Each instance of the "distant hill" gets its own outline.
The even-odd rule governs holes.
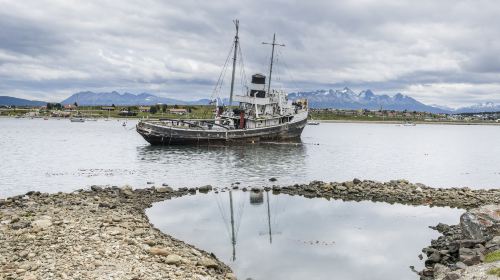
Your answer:
[[[493,112],[500,112],[500,104],[496,104],[492,102],[485,102],[483,103],[478,103],[478,104],[466,107],[459,108],[453,111],[455,113],[472,113]]]
[[[89,91],[84,92],[77,92],[61,102],[63,105],[77,103],[78,105],[87,106],[110,105],[124,106],[143,105],[166,104],[173,105],[171,104],[184,105],[205,105],[209,103],[209,99],[202,99],[194,101],[186,101],[168,98],[159,97],[148,93],[142,93],[137,95],[129,93],[125,93],[121,94],[115,91],[112,92],[96,93]]]
[[[7,96],[0,96],[0,105],[7,106],[43,106],[47,104],[47,102],[41,101],[30,100],[18,98]]]
[[[303,98],[307,98],[311,108],[325,108],[348,109],[359,109],[380,110],[378,109],[404,111],[402,110],[415,111],[421,111],[435,113],[448,113],[451,111],[436,107],[427,105],[426,105],[408,96],[399,93],[393,96],[385,95],[378,95],[369,90],[365,90],[357,93],[346,87],[341,90],[320,90],[308,92],[289,93],[288,97],[293,100]]]

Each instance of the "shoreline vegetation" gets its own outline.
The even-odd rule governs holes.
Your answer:
[[[169,105],[137,106],[81,106],[69,105],[63,106],[59,104],[56,108],[53,104],[48,110],[48,107],[14,108],[0,108],[0,116],[5,117],[52,118],[62,118],[79,117],[103,119],[109,118],[132,119],[142,119],[146,118],[155,119],[163,118],[176,119],[190,119],[209,120],[213,118],[214,106],[206,105]],[[483,124],[500,125],[500,112],[470,113],[465,113],[453,115],[428,113],[424,112],[408,111],[380,110],[376,111],[362,110],[314,109],[310,109],[309,118],[314,121],[323,122],[368,123],[382,123],[401,124],[405,123],[426,124],[439,124],[472,125]]]
[[[161,187],[134,189],[130,187],[107,187],[97,186],[68,193],[47,194],[33,191],[22,195],[0,199],[0,279],[101,279],[105,276],[127,279],[236,279],[230,268],[214,256],[161,232],[150,223],[144,209],[151,207],[153,203],[188,195],[199,195],[213,191],[226,191],[230,188],[215,188],[209,185],[196,188],[182,188],[175,190],[165,185]],[[458,279],[447,274],[477,275],[487,277],[493,267],[500,265],[500,260],[494,259],[500,247],[499,216],[500,210],[500,189],[474,190],[467,188],[433,188],[420,184],[414,184],[404,180],[396,180],[383,183],[372,181],[355,179],[344,183],[314,181],[308,184],[266,187],[262,188],[233,186],[232,190],[303,196],[307,198],[338,199],[349,201],[365,201],[460,208],[468,211],[457,226],[439,225],[434,228],[444,235],[422,250],[427,256],[425,269],[419,273],[421,279]],[[487,217],[494,217],[484,229],[473,221],[485,219],[484,212]],[[475,235],[473,239],[465,239],[465,233]],[[171,216],[176,213],[164,213]],[[489,210],[481,212],[484,207]]]
[[[342,119],[334,119],[326,120],[328,119],[318,120],[313,119],[315,122],[322,123],[342,123],[365,124],[386,124],[403,125],[409,123],[405,121],[393,120],[364,120]],[[500,122],[482,121],[471,121],[467,122],[463,121],[413,121],[415,122],[408,122],[413,124],[438,125],[472,125],[470,126],[481,125],[496,126],[500,125]],[[144,118],[138,117],[130,117],[116,116],[108,118],[111,120],[140,120]],[[164,118],[172,119],[191,120],[209,120],[211,119],[199,118],[191,118],[175,116],[165,116]],[[14,116],[5,116],[0,115],[0,119],[12,119],[17,118]],[[50,118],[59,120],[70,119],[66,118],[48,117]],[[153,116],[148,119],[160,119],[164,117]],[[44,118],[39,116],[37,117],[30,117],[33,119],[40,119]],[[101,119],[109,119],[106,117],[98,117]]]

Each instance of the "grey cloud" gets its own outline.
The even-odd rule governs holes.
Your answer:
[[[444,104],[466,104],[478,101],[496,99],[500,88],[497,82],[500,70],[497,54],[500,49],[500,31],[495,28],[499,22],[500,8],[495,1],[394,1],[390,0],[368,1],[253,1],[249,2],[229,1],[201,1],[187,0],[178,2],[149,0],[141,1],[88,1],[80,3],[51,1],[21,1],[6,0],[0,12],[0,94],[14,93],[19,96],[42,97],[57,101],[74,91],[87,90],[103,91],[108,89],[135,92],[146,91],[169,97],[192,99],[209,97],[230,47],[234,29],[231,20],[238,17],[241,22],[241,40],[247,74],[267,71],[270,50],[260,42],[270,40],[275,31],[279,41],[288,45],[280,51],[279,60],[287,65],[277,69],[276,77],[282,77],[276,84],[290,90],[309,90],[332,87],[372,88],[376,92],[403,92],[423,101]],[[433,92],[438,88],[447,88],[448,92]]]

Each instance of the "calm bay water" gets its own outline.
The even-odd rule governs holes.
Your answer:
[[[273,279],[277,280],[310,279],[332,279],[383,280],[419,279],[418,275],[411,271],[409,266],[414,266],[418,270],[423,269],[423,261],[419,260],[418,255],[439,233],[427,227],[441,222],[455,224],[463,211],[457,209],[420,207],[387,204],[383,203],[328,201],[324,199],[310,199],[280,195],[263,194],[261,198],[254,198],[250,203],[250,193],[232,192],[235,244],[233,252],[232,240],[231,213],[228,192],[182,197],[154,204],[147,212],[151,221],[156,227],[169,234],[214,254],[222,261],[231,267],[239,279]],[[267,195],[269,195],[269,209],[267,205]]]
[[[148,180],[158,184],[167,183],[175,187],[205,185],[228,186],[233,182],[239,181],[244,185],[266,185],[270,177],[277,177],[279,184],[305,183],[312,180],[341,181],[357,178],[383,181],[402,178],[436,187],[468,186],[472,188],[493,188],[499,186],[500,176],[500,126],[475,126],[419,125],[412,127],[399,126],[392,124],[322,124],[318,126],[307,126],[303,132],[301,145],[252,145],[244,147],[152,147],[135,132],[133,121],[123,128],[117,120],[80,123],[72,123],[68,120],[17,119],[0,118],[0,197],[24,193],[30,190],[37,190],[46,192],[69,191],[95,184],[128,185],[143,188]]]

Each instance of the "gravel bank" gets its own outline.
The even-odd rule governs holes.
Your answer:
[[[102,189],[94,186],[91,190],[71,193],[45,194],[34,192],[0,201],[0,279],[141,279],[235,279],[228,267],[213,256],[192,246],[162,233],[150,224],[143,210],[154,202],[189,194],[189,190],[185,189],[174,191],[168,187],[144,189],[116,188]]]
[[[500,204],[500,189],[478,190],[472,190],[468,188],[432,188],[418,183],[414,184],[404,180],[395,180],[383,183],[374,181],[353,179],[353,181],[339,183],[335,182],[327,183],[319,181],[314,181],[309,184],[296,185],[283,187],[277,186],[268,189],[273,191],[273,193],[282,193],[292,195],[299,195],[310,198],[318,197],[329,199],[340,199],[348,201],[369,201],[406,204],[406,205],[412,205],[446,206],[455,208],[470,209],[489,204]]]

